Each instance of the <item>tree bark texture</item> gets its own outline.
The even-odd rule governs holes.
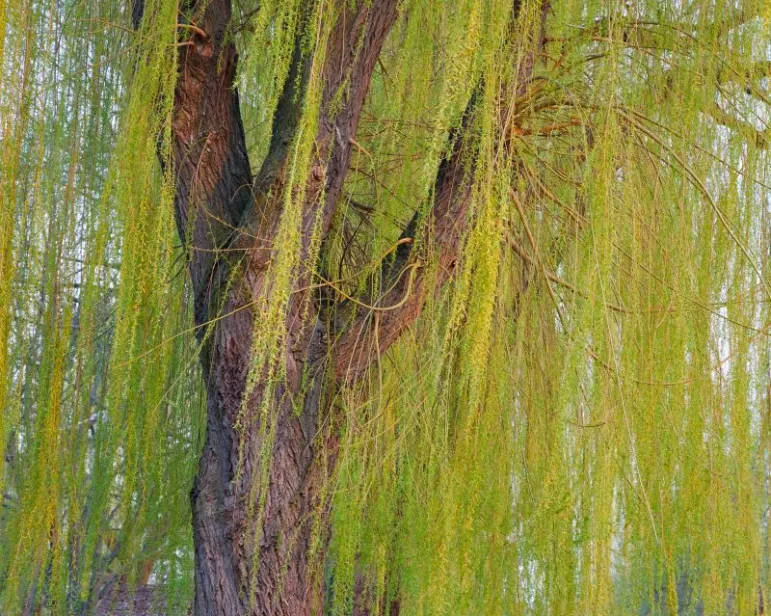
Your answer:
[[[274,238],[281,219],[281,203],[276,197],[283,187],[290,144],[300,117],[300,105],[309,67],[298,52],[276,113],[270,151],[256,179],[252,178],[234,81],[238,55],[225,34],[231,18],[230,0],[211,0],[192,12],[199,30],[181,50],[172,124],[172,161],[176,182],[175,211],[180,237],[192,246],[189,267],[194,291],[196,324],[201,326],[218,314],[225,314],[203,345],[202,361],[208,397],[207,435],[192,496],[195,554],[195,614],[200,615],[297,615],[320,613],[322,606],[321,577],[312,565],[311,547],[313,514],[318,505],[319,472],[330,444],[315,440],[327,350],[323,324],[305,328],[299,312],[306,304],[307,280],[297,280],[287,318],[286,379],[273,393],[258,381],[247,403],[248,410],[260,408],[266,395],[276,423],[269,469],[260,468],[260,429],[238,433],[235,426],[241,411],[250,361],[254,311],[241,308],[258,298],[265,284],[272,243],[253,238]],[[398,0],[377,0],[355,4],[340,2],[340,15],[327,46],[321,115],[303,211],[302,242],[303,257],[309,253],[314,222],[321,216],[322,234],[328,231],[350,161],[351,146],[373,70],[386,37],[398,14]],[[266,476],[261,533],[255,533],[251,488]],[[344,103],[331,114],[330,103],[342,86]],[[293,406],[300,397],[306,402],[298,415]],[[226,246],[236,257],[217,257]]]
[[[313,554],[313,522],[324,509],[319,490],[325,470],[334,466],[335,442],[316,437],[326,402],[339,384],[357,379],[418,317],[428,296],[451,276],[460,252],[470,198],[470,175],[462,137],[455,140],[436,177],[430,235],[439,253],[439,277],[428,280],[409,246],[417,225],[415,218],[405,231],[394,261],[382,269],[390,290],[377,301],[399,309],[384,311],[350,311],[343,325],[331,328],[309,294],[310,274],[301,274],[294,283],[286,318],[287,339],[283,356],[285,378],[276,389],[259,380],[244,403],[254,327],[258,315],[250,307],[267,286],[268,266],[282,213],[281,194],[286,180],[290,146],[301,116],[302,89],[307,85],[310,62],[297,50],[275,115],[269,151],[260,170],[252,176],[234,79],[239,58],[227,31],[231,18],[231,0],[188,2],[195,29],[180,50],[172,123],[171,163],[176,180],[175,213],[180,238],[190,249],[189,268],[195,300],[195,319],[202,344],[201,358],[208,402],[206,439],[191,497],[195,551],[195,615],[200,616],[300,616],[322,613],[322,577]],[[301,259],[311,254],[313,228],[320,221],[322,238],[329,232],[349,166],[360,114],[382,47],[399,14],[399,0],[339,0],[339,16],[326,46],[320,119],[302,213]],[[262,468],[260,425],[240,432],[236,426],[243,407],[254,414],[267,403],[275,420],[269,468]],[[258,522],[251,513],[255,481],[265,502]],[[138,28],[144,7],[143,0],[132,0],[132,19]],[[210,331],[202,326],[217,317]]]

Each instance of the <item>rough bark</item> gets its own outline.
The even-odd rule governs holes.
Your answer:
[[[282,213],[280,195],[286,182],[289,147],[300,118],[300,103],[311,65],[298,48],[274,120],[270,151],[254,179],[250,168],[234,79],[238,59],[234,46],[225,35],[231,18],[231,0],[189,2],[195,27],[180,51],[172,124],[171,163],[176,178],[175,211],[179,235],[190,248],[189,267],[195,299],[195,324],[202,325],[221,314],[210,330],[200,327],[201,358],[208,399],[207,435],[191,497],[196,562],[194,614],[201,616],[306,615],[322,612],[322,582],[312,552],[312,520],[325,510],[318,491],[325,468],[334,466],[335,442],[316,437],[322,413],[337,384],[361,377],[378,352],[383,352],[417,319],[432,288],[406,242],[386,271],[390,289],[379,301],[384,310],[353,313],[344,328],[331,331],[309,295],[310,272],[296,277],[286,318],[285,379],[275,390],[258,380],[246,404],[246,416],[258,417],[258,409],[266,402],[275,421],[269,469],[262,468],[261,439],[265,427],[252,422],[245,431],[237,431],[250,367],[255,314],[248,308],[267,286],[267,268]],[[302,259],[310,254],[314,225],[320,219],[322,238],[328,233],[350,163],[352,145],[374,67],[386,38],[397,17],[399,0],[339,0],[339,18],[327,44],[320,120],[303,208],[301,243]],[[438,170],[429,236],[439,251],[439,276],[432,281],[439,286],[451,276],[460,251],[470,193],[469,172],[463,139],[453,139],[454,148]],[[257,482],[264,498],[259,532],[255,532],[252,486]],[[143,0],[132,0],[132,16],[136,27],[143,16]],[[405,239],[414,235],[417,224],[414,220],[405,232]]]
[[[252,487],[266,469],[260,467],[260,425],[239,434],[235,426],[241,409],[249,367],[254,314],[251,310],[238,310],[259,296],[264,285],[271,244],[253,238],[273,238],[283,212],[274,196],[282,191],[289,147],[299,116],[297,88],[306,85],[309,65],[298,51],[290,78],[276,114],[270,152],[253,186],[234,80],[238,54],[225,36],[231,17],[230,0],[212,0],[192,7],[192,36],[181,49],[172,123],[172,164],[176,182],[175,211],[180,238],[190,247],[189,267],[195,299],[195,322],[201,326],[217,314],[226,314],[207,335],[201,327],[202,361],[208,397],[207,435],[192,496],[196,561],[194,610],[197,615],[302,615],[321,611],[321,578],[311,569],[311,515],[318,504],[319,470],[329,444],[315,441],[316,423],[323,401],[324,360],[327,349],[322,322],[308,329],[298,317],[308,298],[302,292],[294,293],[287,320],[286,380],[273,393],[258,381],[247,404],[247,415],[261,406],[266,395],[276,426],[266,483],[260,533],[254,532]],[[340,1],[340,17],[328,42],[319,133],[303,213],[302,252],[309,254],[313,224],[321,210],[322,232],[328,231],[350,160],[351,144],[373,70],[386,37],[397,16],[398,0],[353,3]],[[145,5],[134,0],[131,16],[138,27]],[[342,104],[334,114],[330,104],[343,86]],[[304,410],[296,414],[294,404],[303,398]],[[299,279],[295,287],[300,290],[308,281]]]

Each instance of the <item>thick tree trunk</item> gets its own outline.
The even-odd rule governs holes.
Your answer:
[[[287,311],[282,382],[273,388],[259,379],[244,402],[256,315],[251,307],[267,286],[267,271],[282,213],[281,197],[287,172],[289,146],[300,121],[302,101],[311,66],[298,43],[290,73],[276,113],[269,153],[255,179],[251,175],[234,79],[238,56],[226,33],[231,19],[231,0],[201,0],[192,4],[192,36],[181,48],[172,124],[171,162],[176,180],[175,211],[179,234],[190,250],[189,264],[208,400],[207,434],[192,497],[195,555],[195,615],[200,616],[307,616],[322,612],[322,584],[323,544],[314,547],[320,516],[322,529],[326,504],[319,499],[323,473],[335,467],[335,442],[318,437],[320,421],[335,387],[360,377],[378,354],[384,352],[419,315],[426,298],[433,291],[408,240],[400,245],[394,262],[382,268],[389,292],[378,301],[393,308],[383,312],[341,306],[346,322],[332,329],[309,296],[310,272],[297,276]],[[320,220],[322,239],[328,233],[348,169],[359,117],[382,46],[397,17],[399,0],[338,0],[338,19],[326,44],[321,109],[303,210],[301,244],[303,262],[311,253],[313,230]],[[440,276],[430,282],[439,286],[450,277],[457,261],[466,224],[470,191],[465,139],[458,138],[439,170],[431,219],[431,239],[439,250]],[[267,428],[257,417],[272,418],[269,460],[261,457]],[[135,28],[142,18],[144,0],[132,0]],[[414,219],[403,238],[413,237],[417,223]],[[465,127],[474,109],[472,100],[466,115]],[[261,504],[258,518],[254,503]]]
[[[285,380],[274,390],[258,381],[245,405],[243,401],[251,359],[255,313],[248,307],[262,293],[273,238],[281,218],[280,200],[289,148],[298,121],[309,64],[298,51],[276,115],[270,152],[255,182],[251,176],[234,79],[238,56],[225,34],[231,18],[230,0],[209,0],[193,7],[192,36],[181,49],[172,125],[172,164],[176,179],[175,212],[180,237],[190,245],[189,267],[194,291],[196,325],[203,325],[221,314],[211,331],[201,327],[202,362],[208,397],[207,435],[192,495],[195,554],[195,615],[308,615],[322,612],[322,582],[311,549],[313,515],[319,504],[320,472],[334,448],[316,438],[319,412],[323,408],[327,354],[326,329],[320,320],[311,328],[298,317],[307,304],[307,279],[297,279],[287,321]],[[339,1],[339,18],[327,44],[321,116],[303,216],[302,256],[309,255],[313,223],[322,219],[322,233],[327,233],[350,161],[351,145],[373,69],[388,32],[396,19],[398,0]],[[236,429],[240,417],[256,417],[266,401],[275,424],[268,469],[263,468],[261,439],[266,427],[253,420],[244,431]],[[144,9],[141,0],[134,0],[133,17],[137,27]],[[258,518],[255,510],[254,485],[258,486],[263,505]],[[298,400],[304,400],[300,414],[294,408]],[[331,103],[337,97],[334,116]]]

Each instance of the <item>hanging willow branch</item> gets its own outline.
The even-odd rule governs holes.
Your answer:
[[[761,0],[638,2],[595,0],[244,0],[75,0],[0,2],[0,410],[0,613],[108,613],[138,587],[137,606],[153,596],[165,613],[228,614],[751,614],[768,605],[769,326],[768,272],[768,10]]]

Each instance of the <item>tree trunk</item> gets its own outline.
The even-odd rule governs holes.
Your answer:
[[[255,182],[250,171],[234,78],[238,56],[225,34],[231,18],[230,0],[210,0],[193,9],[193,37],[181,48],[172,124],[172,164],[176,179],[175,212],[180,238],[191,243],[189,265],[195,299],[195,321],[200,327],[221,314],[211,332],[199,328],[208,400],[207,434],[192,497],[195,555],[195,615],[306,615],[322,612],[322,581],[311,552],[313,511],[319,506],[319,475],[332,444],[316,442],[317,421],[324,399],[327,348],[325,325],[316,317],[316,326],[308,329],[298,317],[307,304],[307,280],[297,279],[287,318],[286,379],[273,390],[258,381],[245,405],[243,401],[250,364],[254,311],[246,307],[259,297],[266,282],[266,265],[271,256],[271,243],[253,238],[273,238],[281,218],[280,195],[291,141],[298,122],[310,65],[298,50],[275,117],[270,151]],[[328,231],[350,160],[352,142],[373,69],[387,34],[396,19],[398,0],[340,1],[338,21],[327,44],[321,114],[303,216],[302,256],[310,253],[312,224],[321,217],[323,234]],[[244,407],[246,416],[256,417],[266,398],[275,424],[268,470],[260,456],[265,425],[251,423],[240,433],[236,426]],[[253,488],[257,484],[264,502],[259,519],[255,514]],[[132,13],[138,28],[144,6],[135,0]],[[332,116],[331,101],[345,87],[342,103]],[[304,400],[302,413],[295,412],[295,401]]]
[[[260,171],[252,178],[234,81],[238,54],[226,34],[231,17],[231,0],[209,0],[193,4],[192,37],[181,47],[172,123],[171,163],[176,178],[175,213],[180,238],[190,247],[189,265],[208,402],[207,435],[192,493],[195,558],[195,615],[299,616],[322,613],[323,536],[326,505],[319,496],[324,473],[334,468],[336,449],[335,436],[318,437],[320,420],[336,387],[361,377],[374,358],[386,350],[419,315],[432,288],[410,246],[418,223],[415,218],[405,231],[394,262],[383,266],[384,288],[391,291],[367,302],[391,307],[387,311],[364,310],[353,304],[338,306],[338,312],[347,315],[343,325],[330,326],[311,296],[311,273],[299,274],[293,284],[286,319],[286,338],[283,348],[283,379],[276,387],[259,378],[244,401],[252,359],[253,305],[269,284],[267,270],[280,220],[291,143],[300,122],[302,101],[312,64],[304,54],[299,35],[290,72],[275,115],[270,148]],[[382,46],[397,17],[399,0],[338,0],[337,20],[325,47],[320,115],[302,211],[301,260],[311,256],[313,227],[320,224],[322,241],[328,232],[348,169],[361,110]],[[440,166],[435,186],[430,237],[439,255],[440,273],[430,284],[441,285],[453,274],[465,229],[470,188],[466,138],[461,134]],[[133,0],[134,27],[139,27],[144,7],[143,0]],[[271,434],[270,456],[262,457],[264,434]],[[475,104],[471,99],[461,130],[469,123]],[[255,516],[255,485],[259,493],[260,515]],[[257,418],[271,417],[272,431]]]

